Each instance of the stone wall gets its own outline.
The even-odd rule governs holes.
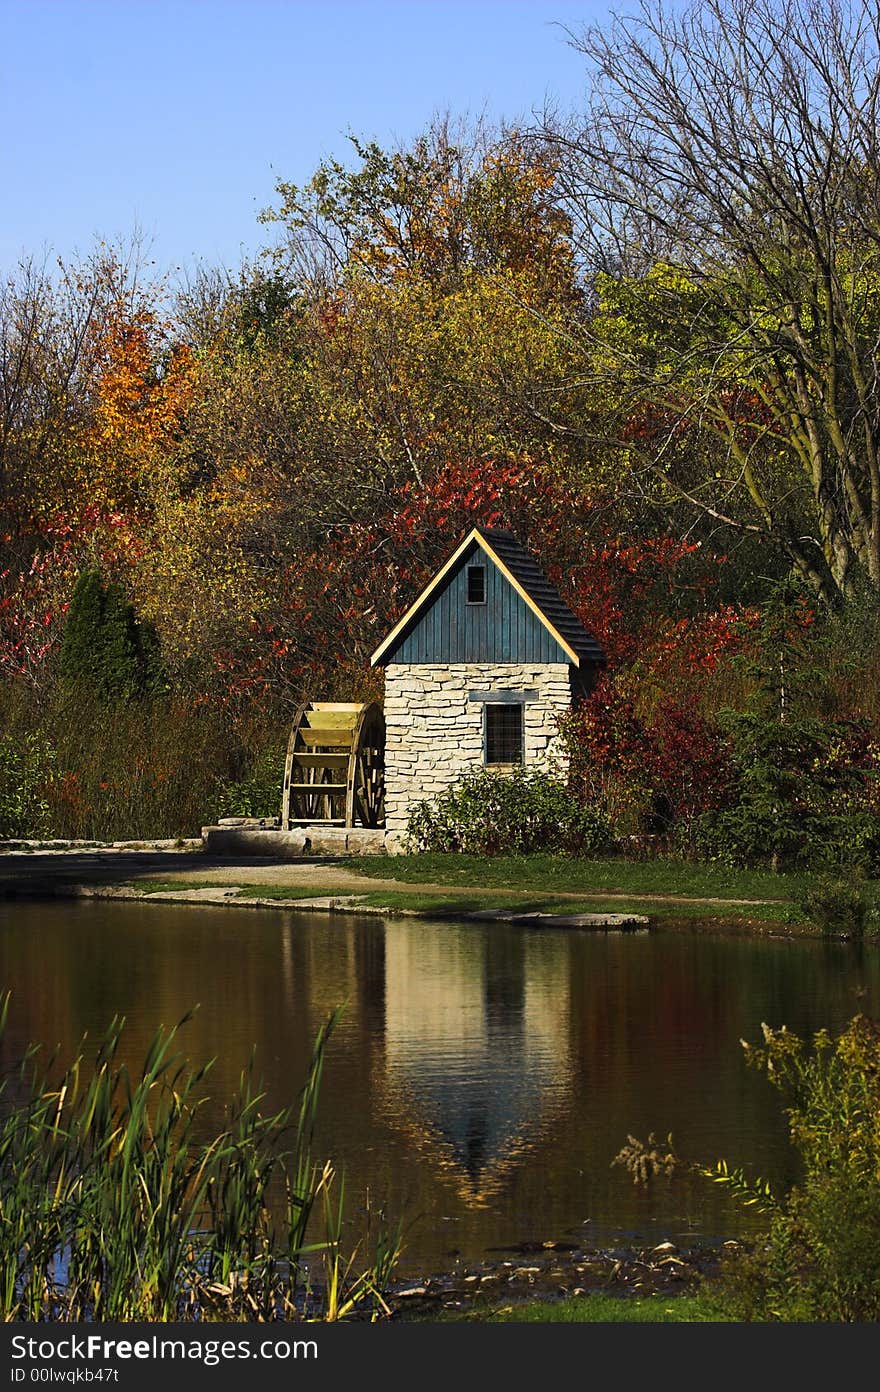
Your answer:
[[[386,667],[384,709],[386,725],[385,777],[386,783],[386,848],[398,850],[410,810],[422,798],[433,802],[467,771],[483,766],[483,701],[470,699],[470,692],[531,692],[534,696],[524,706],[524,759],[526,768],[561,766],[563,756],[557,730],[557,718],[571,707],[573,669],[566,663],[538,664],[390,664]]]
[[[268,857],[279,860],[294,860],[313,855],[340,857],[383,853],[385,839],[383,830],[360,827],[349,828],[336,826],[306,825],[283,831],[278,828],[227,824],[202,828],[201,846],[209,855],[241,857]]]

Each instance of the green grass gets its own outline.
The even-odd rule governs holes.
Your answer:
[[[537,1301],[458,1313],[446,1313],[443,1318],[455,1321],[474,1321],[498,1323],[590,1322],[594,1323],[617,1322],[731,1322],[731,1317],[723,1313],[719,1305],[703,1295],[660,1295],[649,1297],[616,1297],[601,1293],[593,1293],[587,1296],[547,1301]]]
[[[229,888],[220,881],[212,882],[196,882],[186,879],[137,879],[128,881],[121,887],[148,895],[174,893],[193,888],[206,889],[212,889]]]
[[[514,889],[585,893],[597,892],[648,895],[677,895],[701,898],[791,901],[800,890],[804,876],[744,870],[669,860],[631,861],[620,859],[583,860],[550,855],[481,857],[455,854],[421,854],[408,856],[366,856],[349,858],[345,866],[367,876],[389,878],[409,883],[438,883],[486,888],[503,887]]]
[[[295,900],[305,898],[324,897],[325,891],[309,887],[277,886],[265,884],[232,884],[228,881],[196,881],[182,878],[162,880],[135,880],[126,882],[124,887],[149,896],[164,895],[183,891],[211,889],[227,891],[232,898],[241,897],[275,900]]]
[[[279,901],[344,896],[350,894],[350,890],[328,890],[318,887],[277,886],[259,883],[261,884],[243,884],[236,887],[236,897],[245,898],[256,898]],[[233,888],[227,884],[226,888]]]
[[[186,879],[129,881],[127,887],[152,897],[192,889],[217,889],[226,891],[230,900],[258,898],[283,904],[316,898],[348,898],[355,894],[366,907],[441,918],[461,918],[482,910],[507,909],[515,913],[551,913],[564,914],[597,913],[636,914],[656,920],[690,922],[714,920],[730,923],[766,924],[792,931],[812,927],[797,905],[779,899],[744,904],[734,899],[709,904],[693,900],[589,896],[555,887],[557,892],[539,892],[542,886],[480,889],[446,875],[452,882],[443,890],[374,890],[333,887],[272,885],[262,883],[196,882]],[[346,862],[347,868],[361,869],[359,863]]]
[[[704,920],[708,917],[733,922],[764,923],[792,928],[806,925],[806,919],[795,906],[778,903],[744,906],[733,902],[707,906],[701,903],[684,903],[661,900],[639,900],[523,895],[492,893],[470,894],[453,891],[447,892],[409,892],[388,891],[368,893],[363,896],[363,903],[377,908],[454,918],[489,909],[507,909],[515,913],[554,913],[563,914],[596,913],[637,914],[655,920]]]

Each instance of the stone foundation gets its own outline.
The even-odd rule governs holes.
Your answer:
[[[420,800],[434,801],[467,771],[483,767],[483,706],[493,693],[528,693],[524,708],[524,767],[563,768],[563,752],[558,734],[557,719],[572,707],[572,668],[568,663],[526,664],[389,664],[386,669],[384,712],[386,724],[385,778],[386,784],[386,848],[397,850],[411,810]]]
[[[383,830],[360,827],[351,828],[316,825],[299,827],[287,831],[244,824],[237,826],[227,825],[202,828],[202,845],[208,855],[243,857],[269,857],[281,860],[293,860],[311,856],[339,856],[383,853],[385,848],[385,834]]]

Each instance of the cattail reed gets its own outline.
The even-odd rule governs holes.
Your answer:
[[[157,1031],[136,1077],[119,1058],[123,1021],[114,1019],[90,1064],[83,1051],[65,1067],[32,1046],[0,1082],[0,1310],[5,1320],[120,1321],[335,1319],[357,1314],[377,1318],[388,1310],[382,1294],[400,1252],[400,1234],[382,1222],[370,1236],[375,1258],[360,1266],[361,1246],[344,1256],[341,1243],[344,1185],[331,1164],[313,1162],[311,1148],[325,1050],[339,1015],[336,1010],[320,1029],[298,1103],[271,1115],[262,1112],[265,1095],[255,1077],[253,1055],[227,1108],[224,1127],[206,1140],[196,1127],[211,1066],[193,1067],[176,1050],[178,1032],[190,1014],[171,1029]],[[9,994],[0,1005],[0,1036],[6,1027]],[[284,1193],[284,1203],[270,1202],[270,1187]]]

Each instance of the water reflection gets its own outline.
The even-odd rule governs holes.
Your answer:
[[[399,922],[386,928],[385,1071],[381,1081],[383,1102],[393,1125],[402,1128],[427,1162],[449,1173],[464,1203],[481,1207],[499,1192],[513,1165],[527,1163],[529,1153],[565,1109],[571,1090],[568,978],[564,953],[533,934],[475,933],[472,927],[430,927],[420,938]]]
[[[295,1101],[318,1025],[344,1000],[346,1009],[327,1058],[315,1150],[345,1168],[354,1204],[369,1197],[418,1218],[408,1237],[408,1266],[446,1265],[454,1252],[475,1260],[491,1246],[583,1234],[604,1240],[616,1234],[724,1236],[743,1229],[743,1220],[723,1191],[685,1174],[668,1186],[637,1190],[611,1161],[627,1135],[673,1134],[680,1155],[709,1162],[721,1156],[777,1180],[789,1178],[792,1161],[777,1097],[762,1079],[745,1069],[739,1039],[757,1039],[762,1020],[808,1034],[821,1027],[841,1028],[857,1009],[880,1013],[877,947],[854,953],[843,943],[760,941],[665,933],[623,936],[433,922],[97,902],[0,905],[0,984],[13,987],[13,1005],[0,1063],[8,1063],[33,1039],[71,1053],[86,1030],[93,1041],[117,1013],[127,1016],[126,1057],[137,1065],[158,1024],[171,1025],[198,1001],[200,1008],[179,1039],[195,1063],[214,1057],[204,1123],[216,1127],[254,1045],[271,1109]]]

